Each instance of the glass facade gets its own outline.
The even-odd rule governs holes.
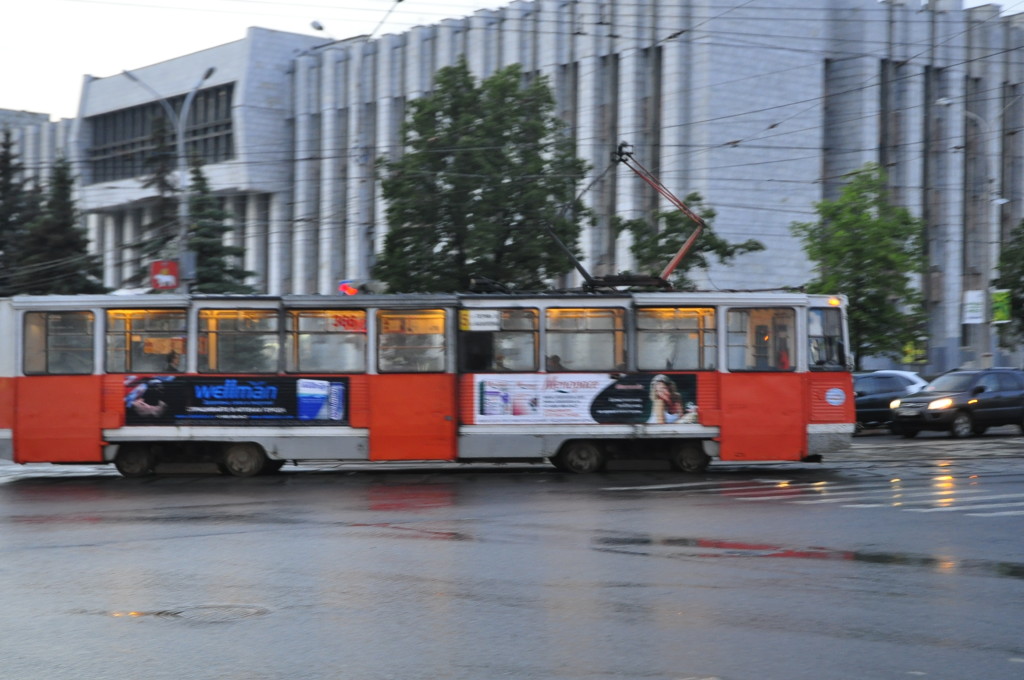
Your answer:
[[[169,154],[171,167],[176,167],[175,148],[176,121],[167,122],[167,112],[159,101],[87,118],[93,137],[88,151],[91,173],[89,184],[152,174],[155,162],[161,153]],[[185,128],[185,151],[188,158],[198,157],[206,164],[223,162],[235,158],[232,118],[233,83],[200,90],[193,101]],[[186,95],[166,99],[176,114],[180,113]]]

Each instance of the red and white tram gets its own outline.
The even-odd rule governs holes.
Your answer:
[[[712,461],[809,461],[847,446],[855,425],[843,297],[781,292],[623,292],[611,293],[307,296],[21,296],[0,301],[0,456],[18,463],[113,464],[126,476],[150,475],[162,461],[208,460],[232,475],[247,476],[277,469],[287,461],[548,461],[566,472],[600,471],[611,458],[661,458],[684,471],[701,471]]]

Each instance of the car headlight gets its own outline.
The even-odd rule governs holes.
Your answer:
[[[938,410],[947,409],[953,406],[953,400],[950,398],[943,398],[930,402],[927,408],[930,410]]]
[[[890,409],[894,409],[899,407],[901,403],[901,401],[899,398],[892,400],[889,405]]]

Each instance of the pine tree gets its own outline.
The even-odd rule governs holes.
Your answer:
[[[225,235],[232,230],[226,223],[227,215],[220,206],[219,201],[212,193],[199,161],[195,160],[191,166],[189,249],[196,254],[196,275],[192,287],[192,291],[204,293],[231,293],[250,294],[254,292],[244,279],[252,274],[236,264],[244,254],[244,249],[224,244]]]
[[[150,262],[165,259],[177,259],[179,254],[176,244],[180,231],[178,212],[179,192],[176,177],[176,155],[172,137],[164,116],[154,118],[151,144],[152,152],[144,162],[150,173],[143,182],[143,187],[157,190],[157,197],[150,203],[149,221],[142,226],[140,240],[136,245],[139,254],[137,275],[133,278],[135,283],[141,283],[148,280]]]
[[[575,200],[576,188],[585,171],[585,163],[573,155],[572,144],[554,113],[554,102],[546,77],[526,78],[517,64],[503,69],[477,84],[464,58],[455,65],[437,71],[433,92],[410,103],[402,132],[405,154],[393,160],[381,159],[382,193],[387,203],[388,237],[373,273],[395,292],[447,292],[468,290],[472,276],[483,276],[520,289],[545,288],[547,281],[568,271],[573,265],[555,246],[545,224],[575,252],[584,213]]]
[[[40,208],[40,199],[38,190],[30,186],[22,173],[23,168],[14,149],[14,141],[10,130],[5,129],[0,140],[0,298],[19,293],[16,272],[21,261],[21,247],[29,224],[38,217]]]
[[[19,292],[33,294],[67,294],[100,293],[107,291],[101,283],[102,273],[98,257],[88,254],[88,242],[85,231],[78,226],[78,216],[72,196],[73,180],[70,163],[61,157],[54,164],[41,215],[29,225],[20,249],[20,256],[15,278]]]

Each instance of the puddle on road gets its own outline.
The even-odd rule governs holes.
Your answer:
[[[167,619],[199,624],[210,624],[229,623],[248,618],[263,616],[269,614],[270,610],[262,607],[250,605],[201,605],[154,611],[99,611],[77,610],[70,613],[108,616],[114,618],[125,618],[129,619],[152,618]]]
[[[597,550],[649,556],[672,557],[677,556],[703,558],[759,558],[827,560],[861,562],[875,564],[917,567],[938,573],[978,573],[1011,578],[1024,579],[1024,564],[1020,563],[983,560],[956,560],[945,557],[893,552],[847,551],[814,546],[798,547],[720,539],[676,537],[637,536],[604,536],[595,538],[592,543]],[[644,547],[675,549],[672,553],[649,550],[639,551],[635,549]]]

